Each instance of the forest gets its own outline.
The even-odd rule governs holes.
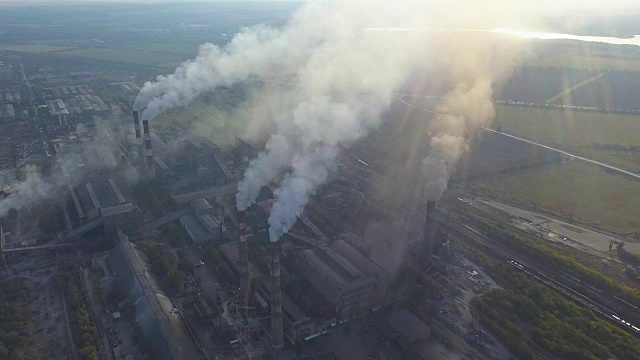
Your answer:
[[[637,359],[640,352],[640,341],[625,331],[597,317],[593,312],[566,299],[556,292],[535,282],[522,274],[514,273],[512,267],[502,264],[498,265],[485,258],[483,262],[491,276],[505,288],[495,289],[482,296],[472,299],[471,305],[480,322],[501,339],[518,359],[532,359],[537,351],[544,351],[563,359],[576,360],[617,358],[622,359]]]
[[[38,357],[37,351],[34,345],[33,326],[30,311],[28,307],[29,301],[28,289],[24,285],[22,281],[16,280],[4,282],[0,284],[0,322],[0,360],[4,360],[15,359],[20,360],[33,359]]]

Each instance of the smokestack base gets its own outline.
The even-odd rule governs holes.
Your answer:
[[[282,309],[282,299],[280,273],[280,242],[276,242],[271,244],[271,258],[272,262],[271,267],[272,284],[271,319],[271,324],[272,346],[275,348],[282,348],[284,345],[283,318]]]
[[[134,110],[132,113],[133,114],[133,118],[135,134],[136,139],[141,139],[140,123],[139,118],[139,112]]]
[[[246,223],[246,215],[245,211],[238,211],[236,216],[238,228],[239,242],[238,249],[239,259],[240,281],[240,287],[243,295],[248,297],[249,287],[248,250],[246,231],[247,226]],[[249,301],[246,298],[245,301]]]

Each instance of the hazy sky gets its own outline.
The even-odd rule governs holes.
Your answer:
[[[555,10],[595,10],[630,9],[628,8],[640,9],[640,6],[637,0],[536,0],[501,0],[497,1],[473,1],[479,6],[485,6],[489,4],[495,5],[500,4],[509,7],[516,6],[526,8],[545,8],[550,11]],[[306,1],[304,0],[0,0],[0,4],[24,5],[35,4],[85,3],[89,2],[96,3],[151,3],[204,2],[254,2],[258,1],[262,2],[279,1]],[[454,3],[458,2],[466,4],[472,3],[465,0],[452,0],[443,2]],[[391,4],[395,1],[389,0]],[[319,1],[317,0],[306,0],[309,1]],[[337,0],[340,1],[350,1],[348,0]]]

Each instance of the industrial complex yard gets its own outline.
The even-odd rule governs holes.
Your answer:
[[[484,82],[501,63],[492,52],[494,30],[438,32],[399,28],[365,28],[359,23],[350,31],[308,19],[322,8],[295,3],[114,4],[8,7],[0,4],[0,335],[0,359],[134,360],[251,359],[316,360],[459,359],[640,359],[640,112],[639,108],[640,54],[635,47],[560,39],[527,38],[504,77],[490,86]],[[402,54],[406,39],[393,37],[414,32],[438,52],[441,62],[407,71],[421,54]],[[456,43],[458,36],[474,38],[474,43]],[[360,18],[357,10],[340,26]],[[463,55],[472,65],[450,61]],[[470,81],[452,76],[478,76]]]

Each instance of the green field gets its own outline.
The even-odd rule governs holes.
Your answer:
[[[65,51],[60,53],[66,56],[83,58],[87,59],[103,61],[125,63],[139,65],[159,65],[165,63],[185,61],[190,56],[162,52],[128,49],[94,48],[83,48]]]
[[[125,45],[121,45],[120,48],[133,50],[153,52],[173,54],[181,55],[186,56],[190,58],[196,56],[200,45],[196,45],[187,43],[183,44],[179,43],[146,43],[144,44],[137,44],[129,46]]]
[[[54,52],[68,50],[73,49],[73,47],[58,46],[54,45],[34,44],[0,44],[0,51],[11,51],[16,52],[35,53],[39,53]]]
[[[617,57],[607,54],[600,55],[594,54],[588,56],[575,54],[565,54],[561,55],[548,57],[534,61],[529,66],[552,68],[566,68],[597,71],[627,71],[640,72],[640,61],[629,58],[621,57]]]
[[[486,193],[510,201],[522,203],[533,207],[588,223],[597,224],[605,228],[627,232],[640,230],[640,182],[608,173],[596,166],[575,160],[561,164],[491,179],[484,179],[471,184],[475,192]]]
[[[575,153],[635,171],[640,171],[640,153],[626,152],[613,153],[593,150],[593,143],[603,144],[640,145],[640,117],[636,116],[555,110],[526,107],[498,106],[496,118],[493,123],[494,128],[501,127],[504,132],[516,135],[537,142],[575,152]]]

